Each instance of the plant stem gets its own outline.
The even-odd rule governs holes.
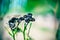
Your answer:
[[[27,34],[29,38],[29,35],[32,23],[30,23],[30,28],[29,26],[28,34]]]
[[[13,32],[15,31],[12,31],[13,35],[13,40],[17,40],[15,38],[15,34],[17,34]],[[16,29],[17,32],[17,29],[19,25],[19,22]]]
[[[13,35],[13,40],[17,40],[15,39],[15,35],[14,31],[12,31]]]
[[[25,32],[27,27],[27,24],[25,22],[24,27],[23,34],[24,40],[26,40],[25,36]]]
[[[15,35],[13,33],[13,40],[15,40]]]
[[[24,40],[25,40],[25,32],[23,32],[23,34]]]

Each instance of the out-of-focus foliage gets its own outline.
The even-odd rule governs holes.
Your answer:
[[[30,11],[34,8],[39,5],[40,6],[44,6],[49,5],[47,6],[51,5],[49,6],[55,7],[57,0],[27,0],[27,3],[25,7],[26,11]]]
[[[9,8],[10,0],[0,0],[0,17],[2,17],[8,12]]]
[[[60,40],[60,22],[59,25],[56,35],[57,40]]]
[[[60,18],[59,14],[60,12],[59,12],[59,9],[60,9],[59,7],[60,7],[60,5],[59,5],[60,3],[59,3],[59,0],[26,0],[26,1],[23,1],[23,0],[18,0],[18,1],[15,0],[16,1],[15,3],[18,2],[19,5],[21,5],[24,8],[22,10],[25,10],[25,12],[31,12],[38,4],[40,7],[45,6],[44,10],[47,10],[48,9],[48,7],[46,7],[46,6],[50,6],[51,7],[51,9],[55,9],[56,6],[58,2],[58,9],[57,9],[57,13],[56,14],[57,15],[57,18]],[[13,1],[14,2],[14,0],[0,0],[0,17],[3,17],[11,9],[9,8]],[[15,5],[15,4],[12,5],[13,8],[13,5]],[[25,3],[25,2],[27,2]],[[16,5],[17,6],[17,5]]]
[[[60,20],[60,0],[59,2],[58,9],[56,15],[57,19]]]
[[[46,7],[42,10],[45,10],[43,12],[47,10],[49,8],[46,6],[50,6],[53,11],[56,10],[55,13],[56,11],[56,17],[59,21],[60,17],[60,0],[26,0],[26,4],[24,1],[20,0],[17,0],[21,3],[18,4],[20,5],[24,8],[21,10],[24,10],[26,12],[31,12],[38,4],[41,8],[42,6]],[[11,4],[13,4],[11,3],[15,1],[18,2],[15,0],[0,0],[0,20],[2,16],[2,18],[7,14],[5,13],[9,12],[10,8],[9,9],[10,5]],[[59,31],[57,32],[58,34],[60,32],[60,28],[59,30],[58,28]],[[60,35],[60,34],[59,34],[56,36],[60,37],[59,35]],[[57,5],[57,9],[55,9],[56,7]],[[14,3],[12,6],[13,8]],[[23,3],[23,7],[22,5]],[[59,27],[60,27],[60,26],[59,25]]]

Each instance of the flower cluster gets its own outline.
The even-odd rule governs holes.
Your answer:
[[[16,25],[15,25],[17,21],[18,24],[22,22],[21,21],[25,20],[25,21],[27,24],[31,21],[36,21],[34,20],[36,19],[32,18],[32,14],[31,13],[27,13],[29,14],[22,16],[24,17],[17,18],[13,17],[10,21],[9,19],[9,25],[11,29],[14,29]]]
[[[13,17],[10,21],[9,19],[9,25],[11,29],[14,29],[15,27],[15,23],[17,22],[18,18]]]
[[[28,14],[23,16],[23,17],[18,18],[12,17],[14,18],[10,19],[8,23],[9,23],[9,25],[10,29],[11,27],[12,33],[13,36],[12,36],[14,40],[15,40],[15,34],[18,32],[22,32],[24,37],[24,40],[26,40],[25,36],[25,32],[28,24],[29,23],[32,21],[32,22],[36,20],[32,17],[32,13],[28,13]],[[24,30],[23,30],[17,26],[19,26],[19,25],[22,21],[25,21],[24,26]],[[28,34],[28,36],[30,31],[31,25],[30,23],[30,27],[28,31],[29,31]],[[10,34],[11,36],[11,33],[9,33]],[[28,38],[27,37],[27,39],[28,39]]]
[[[25,15],[23,16],[25,21],[27,24],[31,21],[36,21],[34,20],[36,19],[32,18],[32,14],[30,13],[27,14],[29,15]]]

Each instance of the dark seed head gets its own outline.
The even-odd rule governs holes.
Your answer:
[[[18,20],[19,23],[24,20],[23,16],[22,18],[21,16]]]
[[[32,17],[32,13],[28,13],[28,15],[24,15],[24,19],[26,23],[29,23],[31,21],[35,21],[34,17],[33,19]]]
[[[14,23],[16,21],[12,20],[9,20],[9,23]]]
[[[13,17],[11,20],[16,21],[14,20],[18,20],[18,18]]]
[[[28,15],[32,16],[32,13],[28,13]]]
[[[24,20],[24,18],[22,17],[20,17],[20,20]]]
[[[10,20],[8,21],[10,22],[8,22],[11,29],[14,29],[15,25],[15,23],[18,18],[14,18],[14,17]]]
[[[18,21],[18,18],[14,18],[14,17],[10,20],[8,21],[11,23],[15,23],[16,21],[17,19]]]
[[[35,19],[33,17],[31,21],[35,21]]]
[[[25,15],[22,17],[26,18],[29,16]]]
[[[20,17],[19,20],[24,20],[24,18],[22,17]]]
[[[35,21],[35,19],[34,18],[30,18],[30,21]]]
[[[29,18],[26,18],[25,21],[27,23],[31,22],[30,21]]]
[[[31,18],[32,18],[32,13],[28,13],[28,17]]]
[[[9,23],[10,28],[13,29],[15,27],[15,23]]]

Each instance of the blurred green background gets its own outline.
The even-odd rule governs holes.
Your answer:
[[[30,12],[38,5],[41,7],[45,6],[43,7],[45,7],[42,12],[43,13],[44,12],[48,12],[46,11],[50,9],[53,10],[55,13],[56,17],[59,22],[60,23],[60,0],[23,0],[25,1],[21,0],[0,0],[0,40],[2,40],[2,37],[3,33],[2,35],[3,31],[1,28],[2,28],[2,24],[1,24],[3,19],[6,14],[9,14],[7,13],[13,9],[13,8],[18,7],[16,9],[20,11],[22,11],[18,8],[22,7],[22,10],[25,12]],[[58,29],[56,38],[59,40],[60,40],[60,24],[59,25],[59,29]],[[48,9],[47,7],[49,6],[52,7]],[[15,2],[16,2],[16,3],[15,4]]]
[[[35,6],[36,7],[38,4],[40,7],[45,6],[44,12],[47,8],[46,6],[51,6],[51,10],[52,8],[54,10],[56,7],[57,6],[56,12],[56,16],[59,20],[60,16],[60,0],[24,0],[26,1],[21,0],[15,1],[17,0],[13,1],[15,0],[0,0],[0,19],[4,17],[6,13],[14,7],[19,6],[19,7],[22,6],[22,10],[26,11],[24,12],[29,12],[33,10]],[[16,3],[15,4],[15,2],[16,2]],[[16,5],[17,4],[19,5]]]

